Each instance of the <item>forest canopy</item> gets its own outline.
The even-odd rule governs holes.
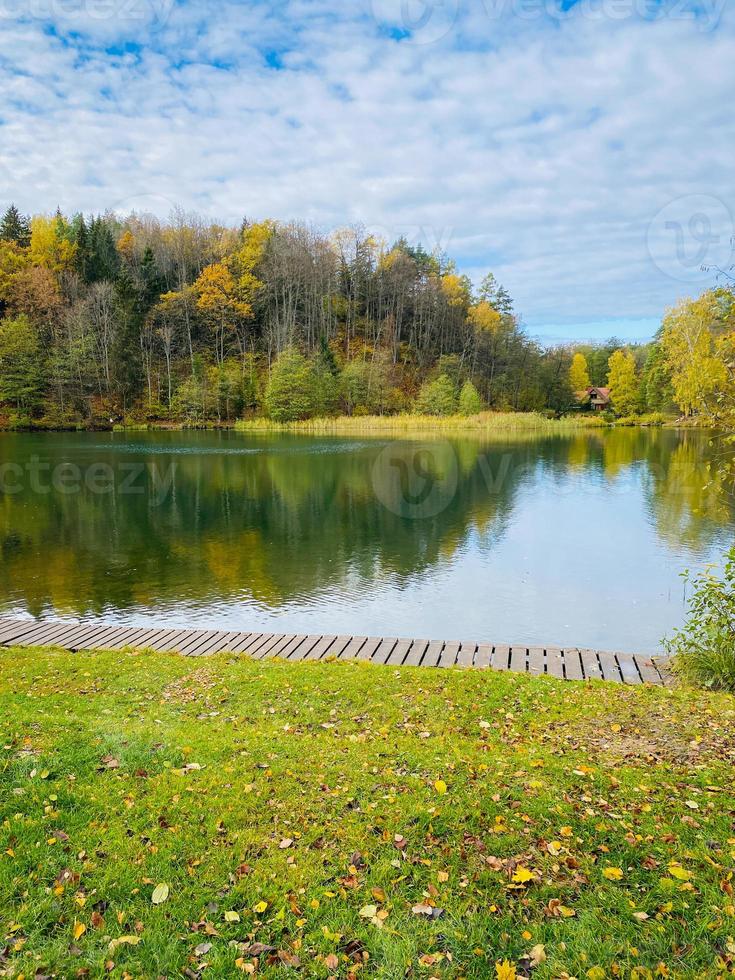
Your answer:
[[[431,414],[472,413],[482,408],[561,413],[580,407],[579,388],[607,383],[613,355],[621,410],[629,412],[697,408],[689,393],[675,404],[673,357],[664,357],[663,342],[627,350],[617,341],[601,346],[545,348],[526,334],[510,296],[489,271],[477,288],[448,258],[406,241],[380,242],[360,228],[343,229],[327,235],[303,223],[249,222],[231,228],[176,209],[166,222],[147,214],[55,215],[24,216],[11,204],[0,221],[0,418],[5,425],[105,425],[121,420],[217,423],[260,412],[278,420],[328,414],[382,414],[417,409]],[[711,386],[723,380],[702,351]]]

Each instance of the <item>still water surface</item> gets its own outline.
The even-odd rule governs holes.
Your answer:
[[[663,634],[683,621],[686,596],[681,571],[718,561],[732,541],[735,517],[732,495],[713,484],[705,468],[725,452],[705,433],[627,429],[548,437],[524,435],[489,441],[476,438],[404,440],[198,433],[0,435],[0,613],[105,620],[115,623],[271,631],[363,634],[585,646],[630,651],[655,651]]]

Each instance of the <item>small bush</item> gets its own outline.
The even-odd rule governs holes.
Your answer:
[[[462,387],[459,398],[459,412],[461,415],[468,416],[479,414],[482,410],[482,402],[479,394],[474,384],[468,380]]]
[[[457,398],[455,386],[447,374],[443,374],[434,380],[425,382],[420,391],[416,406],[419,413],[440,416],[448,416],[457,412]]]
[[[286,348],[277,358],[273,365],[265,391],[264,401],[270,418],[277,422],[286,422],[310,418],[316,407],[315,378],[312,366],[296,348]]]
[[[658,426],[663,425],[666,421],[666,417],[661,412],[652,412],[643,414],[626,416],[616,419],[616,425],[621,426]]]
[[[694,585],[687,621],[682,629],[674,631],[673,637],[664,640],[664,647],[673,657],[673,669],[684,678],[696,684],[722,690],[735,691],[735,547],[729,553],[721,579],[709,570],[693,578],[688,572],[684,577]]]

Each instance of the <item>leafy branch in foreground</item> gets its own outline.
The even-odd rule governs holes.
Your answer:
[[[692,582],[694,590],[690,603],[688,620],[681,630],[676,630],[671,638],[664,641],[664,646],[674,658],[674,668],[684,679],[712,688],[735,691],[735,546],[729,551],[722,578],[708,570],[696,576],[688,572],[684,576],[686,581]]]

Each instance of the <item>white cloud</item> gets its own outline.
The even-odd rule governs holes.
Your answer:
[[[231,222],[244,216],[307,219],[327,228],[358,221],[391,235],[421,236],[430,248],[438,241],[475,277],[492,267],[532,327],[658,317],[666,305],[712,281],[691,268],[681,276],[681,256],[695,256],[705,240],[706,262],[727,262],[735,203],[731,173],[735,126],[730,107],[735,34],[725,14],[716,29],[674,15],[658,19],[591,17],[589,5],[562,18],[513,16],[518,0],[498,18],[487,16],[488,0],[443,0],[444,31],[430,17],[414,38],[397,41],[374,15],[398,18],[399,0],[369,0],[349,12],[332,0],[269,4],[174,5],[166,15],[168,0],[114,0],[116,16],[99,18],[102,0],[78,0],[78,5],[47,0],[44,16],[4,17],[0,66],[0,196],[27,209],[151,209],[164,216],[173,202]],[[687,200],[664,213],[680,225],[679,253],[675,228],[650,224],[664,208],[682,197]],[[709,228],[690,219],[701,212],[715,223]],[[0,13],[11,11],[10,0],[0,0]],[[268,67],[268,52],[283,68]],[[686,213],[696,194],[696,214]]]

